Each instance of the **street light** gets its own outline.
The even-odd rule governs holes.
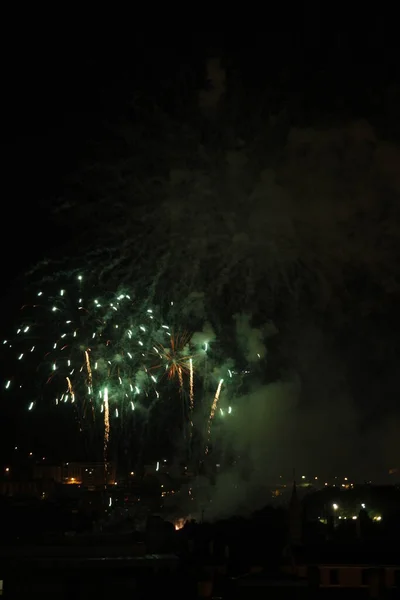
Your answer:
[[[339,509],[337,508],[339,508],[337,504],[334,503],[333,506],[333,508],[335,511]]]

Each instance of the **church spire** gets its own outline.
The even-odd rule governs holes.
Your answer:
[[[302,515],[301,504],[297,494],[297,490],[295,476],[295,471],[293,468],[293,484],[291,497],[289,505],[289,531],[290,543],[293,545],[300,544],[302,539]]]

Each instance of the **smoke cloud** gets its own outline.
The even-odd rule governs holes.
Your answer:
[[[271,502],[271,489],[284,482],[290,485],[294,470],[299,481],[303,475],[309,480],[330,481],[347,476],[351,482],[371,481],[378,483],[388,482],[388,469],[395,467],[400,450],[400,442],[397,435],[398,423],[389,418],[378,417],[371,422],[365,422],[365,414],[360,412],[350,392],[343,365],[322,333],[315,327],[309,324],[294,332],[298,344],[291,348],[297,357],[297,371],[274,382],[262,385],[250,376],[248,390],[233,399],[228,386],[223,388],[219,406],[233,405],[232,414],[226,415],[212,431],[214,441],[219,450],[216,456],[210,455],[206,468],[217,474],[213,478],[199,477],[193,482],[198,514],[202,511],[205,520],[215,520],[239,514],[245,515]],[[273,330],[271,326],[266,331],[252,327],[250,315],[235,315],[235,323],[238,342],[249,363],[259,354],[265,357],[267,352],[265,340]]]
[[[206,322],[203,327],[202,331],[196,332],[192,335],[191,339],[191,343],[196,346],[200,347],[206,344],[208,345],[215,341],[216,335],[210,323]]]
[[[253,363],[265,357],[266,353],[266,348],[264,344],[264,335],[262,330],[251,327],[250,323],[251,319],[250,315],[237,314],[234,318],[236,323],[236,334],[239,347],[248,363]]]
[[[304,474],[310,480],[315,477],[332,481],[334,477],[349,477],[350,481],[362,482],[371,479],[377,483],[388,482],[386,475],[400,449],[400,445],[396,431],[397,423],[384,422],[369,432],[361,431],[357,413],[352,407],[350,399],[343,397],[334,404],[323,404],[304,408],[300,404],[301,392],[298,381],[281,381],[270,385],[262,386],[245,396],[239,398],[235,412],[223,434],[223,446],[228,453],[234,450],[237,457],[233,465],[218,468],[214,483],[203,477],[196,480],[193,485],[198,502],[198,511],[204,509],[204,518],[211,521],[239,514],[244,515],[271,503],[271,489],[284,482],[290,484],[294,468],[299,481]]]

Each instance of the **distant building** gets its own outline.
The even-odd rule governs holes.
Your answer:
[[[35,465],[34,464],[33,473],[33,478],[36,480],[51,480],[57,483],[62,483],[62,469],[60,465],[56,465],[44,464],[40,463]]]
[[[116,465],[111,462],[106,463],[100,462],[93,462],[89,463],[81,462],[70,462],[64,464],[62,470],[62,482],[66,484],[78,484],[93,489],[104,487],[104,485],[114,485],[116,482]]]
[[[380,548],[375,541],[371,544],[361,543],[345,543],[341,544],[329,543],[310,546],[295,549],[293,556],[294,560],[291,566],[284,567],[284,571],[301,578],[307,579],[314,588],[326,588],[345,589],[364,588],[369,589],[371,596],[378,598],[386,590],[393,588],[399,589],[400,579],[400,562],[398,554],[395,548],[388,548],[386,543]]]
[[[40,497],[41,493],[40,492],[36,481],[14,481],[11,480],[7,481],[0,481],[0,495],[4,496],[15,497]]]
[[[231,597],[237,600],[248,600],[248,598],[268,598],[281,599],[310,598],[309,586],[307,580],[296,576],[284,573],[275,573],[260,568],[260,570],[252,569],[249,573],[233,578],[229,591]]]

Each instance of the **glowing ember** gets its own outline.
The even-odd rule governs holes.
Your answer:
[[[183,528],[187,521],[187,518],[186,518],[175,519],[174,524],[175,530],[177,531]]]

